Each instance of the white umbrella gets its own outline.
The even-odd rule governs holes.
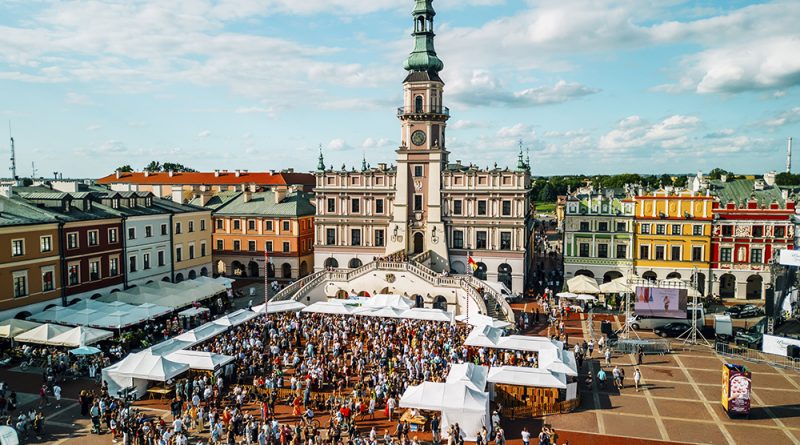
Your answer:
[[[101,351],[100,349],[92,346],[81,346],[76,348],[68,351],[74,355],[94,355],[100,353]]]
[[[572,278],[567,281],[567,285],[570,292],[579,293],[599,293],[600,289],[595,279],[588,277],[584,275],[579,275]]]
[[[632,289],[625,277],[620,277],[607,282],[600,285],[600,290],[604,293],[625,293],[632,292]]]
[[[11,338],[35,328],[41,326],[41,323],[32,322],[24,320],[14,319],[8,319],[0,323],[0,337],[5,338]]]
[[[555,295],[558,296],[558,297],[568,299],[575,299],[577,296],[578,295],[572,292],[563,291],[565,292],[560,292]]]
[[[578,294],[580,295],[576,295],[575,299],[577,300],[584,301],[593,301],[597,300],[597,298],[591,295],[585,294]]]

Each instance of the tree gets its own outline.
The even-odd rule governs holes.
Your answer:
[[[537,200],[541,202],[554,202],[557,197],[557,193],[555,188],[548,182],[541,189],[538,194]]]
[[[664,174],[659,177],[659,181],[660,185],[665,186],[672,185],[673,181],[671,176],[667,174]]]
[[[162,171],[162,166],[160,162],[156,161],[151,161],[143,170],[151,173],[158,172]]]
[[[132,172],[134,171],[132,167],[129,165],[123,165],[125,166],[117,167],[119,168],[115,169],[121,172]]]
[[[721,179],[721,176],[724,175],[728,176],[732,176],[732,173],[722,169],[718,168],[714,168],[709,172],[708,177],[713,180],[717,180]]]
[[[676,176],[674,180],[673,181],[673,186],[680,188],[682,187],[686,187],[688,180],[686,176],[679,175],[681,176]]]
[[[161,171],[187,172],[197,172],[194,169],[187,167],[180,163],[164,162],[161,166]]]
[[[775,178],[775,184],[782,186],[789,186],[800,185],[800,175],[798,175],[786,172],[782,172],[777,174]]]

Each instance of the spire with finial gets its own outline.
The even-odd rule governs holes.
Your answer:
[[[323,171],[325,170],[324,157],[323,158],[322,144],[320,144],[319,147],[319,152],[317,170],[319,171]]]
[[[443,63],[436,54],[434,47],[433,19],[436,14],[432,6],[432,0],[416,0],[415,8],[412,12],[414,19],[414,32],[411,34],[414,38],[414,48],[404,64],[404,69],[409,71],[424,72],[431,74],[438,74],[444,67]]]
[[[526,145],[526,165],[528,170],[530,171],[531,169],[530,157],[530,153],[529,146]]]
[[[367,166],[365,154],[364,152],[362,155],[362,162],[361,169],[362,171],[366,171],[367,170]]]
[[[518,155],[517,170],[521,170],[523,171],[527,169],[528,168],[523,158],[523,142],[520,138],[519,143],[519,150]]]

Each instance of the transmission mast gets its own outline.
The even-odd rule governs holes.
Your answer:
[[[9,131],[11,147],[11,155],[10,160],[11,164],[10,168],[12,179],[15,180],[17,179],[16,166],[15,150],[14,139],[11,135],[11,124],[9,120]]]

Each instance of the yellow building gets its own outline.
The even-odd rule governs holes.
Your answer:
[[[697,194],[687,190],[677,191],[659,191],[635,197],[635,237],[634,264],[638,277],[652,281],[671,279],[679,279],[691,284],[695,267],[698,273],[698,289],[701,293],[705,292],[710,266],[710,252],[713,197]]]

